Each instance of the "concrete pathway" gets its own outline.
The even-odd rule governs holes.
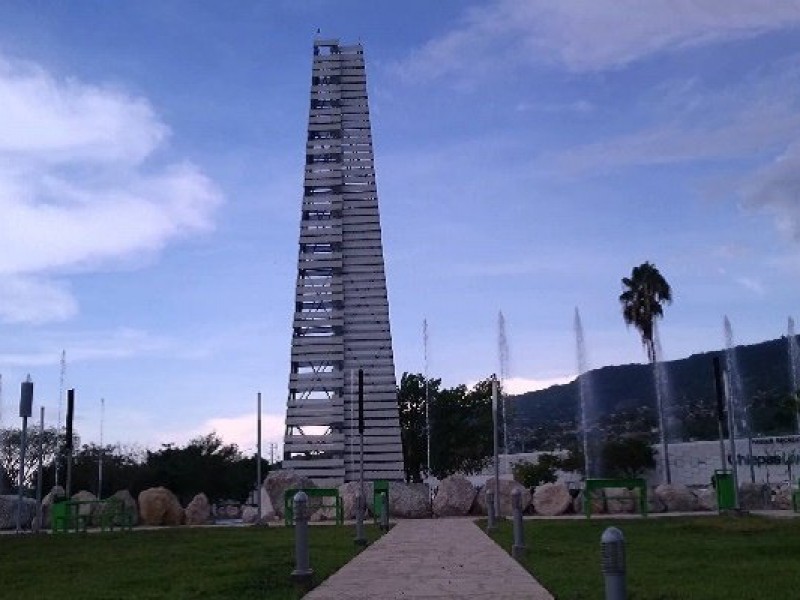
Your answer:
[[[521,566],[496,544],[469,519],[442,519],[401,520],[386,534],[306,596],[305,600],[352,599],[408,599],[443,598],[508,600],[515,599],[538,600],[552,600],[552,596]]]

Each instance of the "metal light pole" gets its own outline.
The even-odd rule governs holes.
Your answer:
[[[500,517],[499,506],[499,453],[498,410],[498,384],[496,375],[492,374],[492,406],[493,428],[494,473],[495,489],[494,499],[495,514]]]
[[[425,395],[426,440],[427,464],[427,474],[429,495],[429,499],[432,503],[433,498],[432,487],[430,484],[430,479],[432,475],[431,470],[431,434],[430,411],[430,403],[428,365],[428,333],[427,318],[423,322],[424,361]]]
[[[36,495],[37,509],[36,525],[37,533],[40,529],[42,524],[42,500],[43,484],[42,480],[43,470],[43,451],[45,406],[43,405],[40,409],[39,445],[38,450],[37,485]]]
[[[23,419],[21,441],[19,473],[18,488],[18,497],[16,517],[16,533],[19,534],[21,529],[21,518],[23,498],[24,472],[27,437],[27,419],[32,415],[33,385],[29,374],[26,381],[21,384],[21,392],[19,409],[20,417]]]
[[[100,446],[98,458],[98,491],[97,498],[102,500],[103,482],[103,462],[104,448],[103,444],[104,422],[104,409],[105,405],[104,398],[101,398],[101,408],[100,431]]]
[[[721,469],[727,472],[727,467],[725,459],[724,442],[724,419],[725,389],[723,371],[719,356],[713,356],[713,365],[715,382],[716,404],[718,428],[719,444],[721,464]]]
[[[363,522],[365,509],[366,499],[364,487],[364,392],[364,376],[363,369],[359,369],[358,374],[358,422],[360,455],[359,491],[356,510],[356,534],[355,543],[360,546],[366,545],[366,539],[363,529]]]
[[[733,409],[732,396],[730,392],[730,382],[728,372],[724,370],[723,374],[726,393],[728,406],[728,424],[729,434],[730,454],[734,488],[734,509],[739,510],[739,492],[738,471],[735,437],[735,418]]]
[[[261,465],[262,449],[261,443],[262,443],[261,399],[261,393],[258,391],[257,398],[257,455],[256,472],[257,484],[256,488],[257,500],[257,509],[258,523],[261,524],[262,514],[261,487],[262,481]]]

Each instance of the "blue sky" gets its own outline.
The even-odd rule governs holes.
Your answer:
[[[673,286],[675,300],[660,330],[668,359],[723,346],[722,315],[729,315],[739,344],[783,335],[788,315],[798,315],[797,279],[800,273],[800,2],[792,0],[549,1],[533,0],[367,2],[334,0],[255,2],[168,1],[59,3],[18,1],[0,5],[0,371],[3,377],[2,423],[14,422],[20,381],[30,372],[50,423],[57,419],[60,352],[67,350],[67,386],[77,388],[77,429],[85,441],[99,439],[101,398],[105,398],[105,441],[155,446],[214,430],[252,451],[256,391],[264,393],[265,442],[280,442],[286,393],[312,40],[315,32],[365,46],[397,373],[423,370],[422,320],[429,322],[429,371],[449,385],[475,381],[498,370],[497,314],[504,311],[509,342],[511,390],[529,389],[576,375],[572,311],[580,307],[592,366],[644,361],[637,333],[624,327],[618,304],[621,278],[646,259],[655,263]]]

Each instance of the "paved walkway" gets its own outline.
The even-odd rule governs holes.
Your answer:
[[[552,596],[521,566],[477,527],[472,519],[444,519],[401,520],[386,534],[306,596],[304,600],[394,599],[455,598],[473,600],[507,600],[516,599],[537,600],[552,600]]]

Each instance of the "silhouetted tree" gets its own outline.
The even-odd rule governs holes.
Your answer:
[[[627,325],[632,325],[639,331],[650,362],[656,362],[656,352],[654,338],[654,323],[656,319],[663,317],[663,304],[670,304],[672,300],[672,292],[669,284],[655,266],[648,261],[633,269],[631,275],[622,279],[623,291],[619,298],[622,308],[623,318]]]

